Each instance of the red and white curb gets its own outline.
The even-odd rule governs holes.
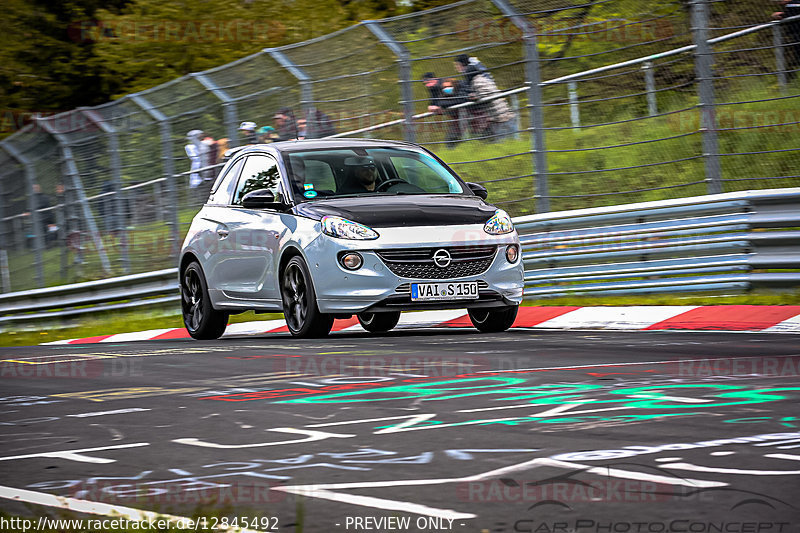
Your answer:
[[[648,330],[748,331],[800,333],[800,306],[765,306],[733,305],[729,306],[639,306],[617,307],[520,307],[514,328],[557,329]],[[403,313],[396,329],[440,328],[468,328],[472,327],[465,310],[444,310]],[[185,328],[176,328],[114,334],[44,343],[48,345],[59,344],[114,343],[133,341],[177,339],[190,338]],[[233,324],[229,325],[223,337],[257,336],[288,332],[285,322],[281,320],[268,320]],[[356,318],[335,321],[332,331],[364,332]]]

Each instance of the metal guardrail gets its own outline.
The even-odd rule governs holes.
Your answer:
[[[557,296],[730,291],[744,292],[753,288],[800,288],[800,229],[800,188],[740,192],[532,215],[514,219],[522,245],[527,298],[544,298]],[[64,317],[178,301],[177,268],[102,280],[0,295],[0,325],[42,319]]]
[[[171,268],[158,271],[54,287],[9,293],[0,295],[0,328],[7,324],[36,320],[66,317],[173,302],[177,302],[180,298],[178,290],[178,268]]]
[[[598,295],[716,291],[745,291],[755,288],[783,288],[800,287],[800,231],[794,228],[800,227],[800,188],[730,193],[689,198],[533,215],[515,219],[522,245],[527,298],[541,298],[576,295]]]

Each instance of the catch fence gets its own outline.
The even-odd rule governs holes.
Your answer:
[[[743,190],[798,186],[800,109],[793,106],[800,93],[800,17],[770,22],[770,6],[731,1],[539,0],[466,0],[427,11],[359,24],[310,41],[265,50],[202,73],[195,73],[100,106],[43,117],[0,142],[0,279],[4,292],[173,268],[176,255],[192,217],[202,203],[204,187],[191,188],[186,134],[199,129],[233,147],[245,142],[236,129],[244,120],[277,127],[272,115],[286,107],[306,122],[306,136],[364,137],[412,140],[434,150],[466,180],[484,183],[492,201],[515,216]],[[512,111],[502,130],[486,118],[490,101],[468,102],[432,112],[424,74],[464,81],[453,60],[461,54],[477,58],[490,74]],[[197,172],[201,178],[213,177],[214,168]]]

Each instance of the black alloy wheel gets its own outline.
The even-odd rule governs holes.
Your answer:
[[[290,259],[281,275],[281,291],[284,314],[289,330],[293,336],[304,338],[324,337],[329,333],[333,324],[333,316],[319,311],[316,301],[316,297],[310,274],[304,260],[299,255]]]
[[[224,332],[227,326],[229,314],[224,312],[218,311],[213,308],[208,292],[207,284],[201,266],[196,262],[192,262],[184,270],[181,276],[181,298],[183,321],[186,328],[192,338],[200,340],[210,340],[219,338]]]
[[[400,317],[400,311],[395,312],[371,313],[369,312],[361,313],[357,315],[359,322],[364,329],[372,333],[381,333],[389,331],[397,325]]]
[[[468,309],[469,317],[474,327],[483,333],[493,333],[505,331],[512,326],[516,318],[518,306],[509,306],[504,308],[486,308]]]

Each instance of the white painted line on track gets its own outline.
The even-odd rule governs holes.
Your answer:
[[[132,443],[129,444],[91,448],[68,450],[48,452],[43,452],[23,455],[0,457],[0,461],[6,461],[33,458],[59,458],[78,462],[82,462],[104,464],[116,462],[116,459],[111,459],[94,457],[83,454],[89,452],[149,446],[149,443]]]
[[[135,412],[149,411],[152,409],[146,408],[130,408],[126,409],[121,409],[109,411],[95,412],[86,413],[78,414],[73,414],[65,415],[68,417],[82,418],[89,417],[101,416],[117,414],[123,414]]]
[[[438,509],[403,501],[356,495],[343,492],[333,492],[338,490],[426,486],[479,481],[500,478],[511,473],[542,467],[566,468],[575,471],[582,470],[605,477],[650,481],[663,484],[705,488],[728,486],[722,482],[672,477],[605,467],[599,467],[545,458],[536,458],[531,460],[473,475],[459,478],[440,478],[319,484],[308,485],[278,486],[274,490],[360,506],[393,511],[399,510],[449,519],[466,519],[476,517],[468,513],[461,513],[447,509]]]

